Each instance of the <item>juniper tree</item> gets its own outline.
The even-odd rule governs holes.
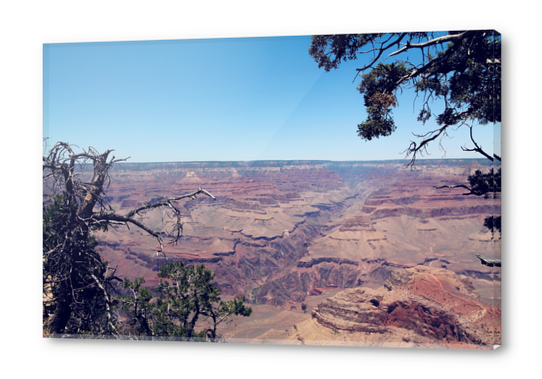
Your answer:
[[[462,146],[462,150],[476,152],[489,160],[493,166],[487,173],[478,172],[468,177],[469,185],[456,185],[467,189],[466,195],[499,197],[501,189],[501,157],[495,152],[484,150],[473,136],[473,129],[501,122],[501,35],[493,30],[449,31],[438,37],[429,32],[316,35],[312,37],[309,53],[320,67],[328,71],[339,68],[340,63],[365,57],[367,63],[356,70],[354,80],[361,75],[358,91],[362,94],[367,115],[367,119],[357,125],[357,135],[366,141],[391,135],[397,128],[393,115],[393,108],[398,106],[398,95],[405,90],[413,90],[420,101],[417,120],[423,124],[434,122],[437,127],[425,133],[412,133],[418,140],[409,142],[404,152],[409,161],[407,165],[412,167],[417,157],[427,153],[427,147],[436,140],[440,141],[454,128],[465,127],[470,129],[470,147]],[[500,216],[489,216],[483,224],[492,230],[501,230]],[[442,110],[435,114],[431,104],[439,101]]]
[[[167,263],[161,267],[158,276],[162,278],[154,294],[148,289],[141,286],[144,282],[144,278],[139,278],[135,282],[125,279],[123,283],[123,288],[128,289],[129,293],[119,299],[127,318],[123,332],[131,337],[147,337],[183,339],[202,341],[215,341],[219,336],[216,330],[220,324],[231,321],[231,316],[236,315],[247,317],[252,313],[252,309],[244,305],[245,297],[239,297],[229,301],[220,300],[220,289],[212,282],[215,275],[202,264],[187,266],[181,261]]]
[[[156,253],[164,254],[164,234],[171,237],[170,243],[176,243],[182,236],[181,214],[175,203],[182,199],[192,199],[201,194],[216,199],[211,193],[201,188],[192,193],[172,197],[164,196],[148,202],[124,214],[116,213],[109,204],[105,191],[110,181],[109,171],[114,163],[127,160],[110,157],[112,149],[99,154],[93,147],[76,153],[69,144],[58,141],[43,158],[44,206],[43,235],[44,333],[50,335],[70,333],[117,334],[112,307],[113,301],[110,289],[112,282],[120,279],[115,276],[115,270],[109,267],[95,251],[96,239],[92,236],[95,230],[107,230],[112,227],[132,225],[142,230],[157,240],[160,247]],[[164,233],[150,228],[138,219],[138,215],[156,209],[164,209],[168,211],[173,220],[172,228]]]

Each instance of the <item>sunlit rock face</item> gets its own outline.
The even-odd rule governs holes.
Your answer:
[[[449,347],[462,346],[492,347],[500,344],[500,308],[482,303],[471,281],[448,270],[422,266],[407,269],[399,269],[392,272],[382,287],[375,289],[361,287],[345,290],[319,304],[312,312],[312,319],[296,327],[296,334],[292,331],[291,335],[306,342],[320,343],[328,339],[329,330],[342,335],[344,340],[363,342],[394,344],[398,346],[404,344],[424,346],[434,344],[443,344]],[[320,326],[321,332],[316,332]]]
[[[301,304],[312,304],[313,299],[324,299],[342,289],[352,289],[303,313],[308,321],[318,322],[318,328],[361,334],[363,328],[373,330],[406,330],[404,336],[408,341],[438,340],[459,342],[488,340],[471,327],[465,327],[460,305],[447,308],[449,304],[418,291],[424,282],[417,279],[390,293],[384,286],[396,270],[430,267],[471,281],[472,291],[467,297],[478,304],[466,302],[464,306],[485,309],[484,315],[497,311],[482,304],[499,303],[500,269],[481,265],[475,254],[500,259],[500,239],[482,226],[487,215],[500,214],[500,200],[464,195],[465,189],[435,189],[439,186],[461,184],[477,169],[485,169],[476,161],[448,161],[420,162],[413,171],[405,168],[405,162],[349,162],[295,161],[117,164],[111,172],[111,183],[107,191],[113,210],[123,213],[158,196],[174,196],[195,192],[200,186],[217,197],[216,201],[204,196],[177,203],[182,214],[183,237],[177,245],[165,245],[165,255],[155,253],[159,247],[156,240],[137,229],[122,227],[98,235],[102,255],[121,277],[145,277],[147,286],[158,284],[157,269],[166,261],[182,260],[189,264],[203,263],[213,271],[224,296],[245,296],[255,306],[264,306],[279,310],[301,309]],[[167,211],[141,214],[141,220],[154,229],[163,231],[166,243],[171,219]],[[349,299],[340,300],[339,296],[359,297],[357,313],[365,319],[349,320]],[[432,325],[434,319],[441,320],[438,328],[422,325]]]

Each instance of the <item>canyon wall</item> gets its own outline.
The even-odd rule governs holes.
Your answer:
[[[117,274],[130,278],[145,277],[147,286],[158,284],[157,269],[166,261],[182,260],[189,264],[203,264],[213,271],[224,296],[243,296],[255,306],[270,306],[280,310],[301,310],[313,299],[341,289],[352,289],[348,296],[369,296],[370,291],[379,291],[396,271],[425,267],[442,270],[470,280],[480,303],[495,305],[500,302],[500,269],[481,265],[475,254],[500,259],[500,239],[482,226],[487,215],[500,214],[500,200],[464,195],[465,189],[436,189],[437,186],[461,184],[476,170],[488,169],[476,161],[422,161],[412,170],[405,168],[405,162],[350,162],[296,161],[117,164],[111,172],[111,184],[107,190],[111,206],[121,214],[158,196],[176,196],[192,192],[202,187],[217,197],[216,202],[205,196],[179,204],[183,218],[183,238],[177,245],[165,245],[165,256],[157,253],[157,241],[139,230],[122,227],[98,235],[102,256],[118,269]],[[374,327],[365,323],[351,324],[345,313],[324,302],[305,314],[322,327],[353,332]],[[429,338],[460,342],[488,342],[469,328],[460,327],[460,321],[444,307],[436,318],[446,320],[445,335],[419,334],[418,338]],[[393,326],[393,316],[402,312],[404,301],[387,294],[378,302],[387,306],[371,316],[380,319],[383,328]],[[167,235],[171,220],[168,211],[141,213],[141,221]],[[416,309],[421,318],[414,322],[432,323],[418,310],[428,308],[424,299],[412,299],[408,309]],[[332,324],[339,316],[328,316],[333,309],[344,314],[346,324]],[[391,306],[397,311],[387,313]]]

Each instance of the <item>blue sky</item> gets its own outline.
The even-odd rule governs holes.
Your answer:
[[[422,125],[416,121],[416,108],[411,95],[407,93],[399,97],[400,105],[394,112],[397,130],[392,136],[367,142],[356,136],[356,125],[366,119],[362,97],[356,89],[359,79],[352,83],[357,69],[364,61],[345,62],[339,69],[327,73],[317,65],[309,55],[310,36],[287,37],[233,38],[127,42],[44,44],[44,135],[50,142],[63,141],[85,148],[91,146],[100,151],[113,148],[117,157],[130,157],[131,162],[284,160],[289,159],[362,160],[398,159],[413,138],[412,132],[422,133],[435,128],[434,124]],[[443,141],[447,158],[481,157],[460,151],[460,146],[470,140],[464,127]],[[493,134],[490,126],[478,128],[476,137],[485,149],[491,150]],[[429,158],[442,158],[444,154],[435,142],[429,152]]]

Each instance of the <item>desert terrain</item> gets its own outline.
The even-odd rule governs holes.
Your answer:
[[[111,205],[117,212],[124,213],[158,196],[175,196],[194,192],[200,187],[216,195],[217,201],[205,196],[179,203],[183,218],[183,238],[179,244],[165,246],[165,256],[157,253],[157,241],[138,229],[122,227],[98,235],[100,252],[121,277],[143,277],[150,288],[158,283],[157,270],[166,260],[182,260],[189,264],[203,264],[213,271],[223,299],[244,295],[254,312],[250,317],[234,319],[220,331],[227,341],[240,342],[411,347],[490,348],[500,344],[500,267],[483,266],[475,254],[500,259],[500,238],[482,226],[488,215],[500,215],[500,199],[466,196],[463,188],[435,190],[435,186],[462,184],[476,169],[487,170],[480,160],[428,160],[418,162],[411,171],[403,161],[367,162],[294,161],[154,163],[121,163],[114,165],[107,193]],[[170,215],[155,210],[141,215],[142,222],[167,234]]]

